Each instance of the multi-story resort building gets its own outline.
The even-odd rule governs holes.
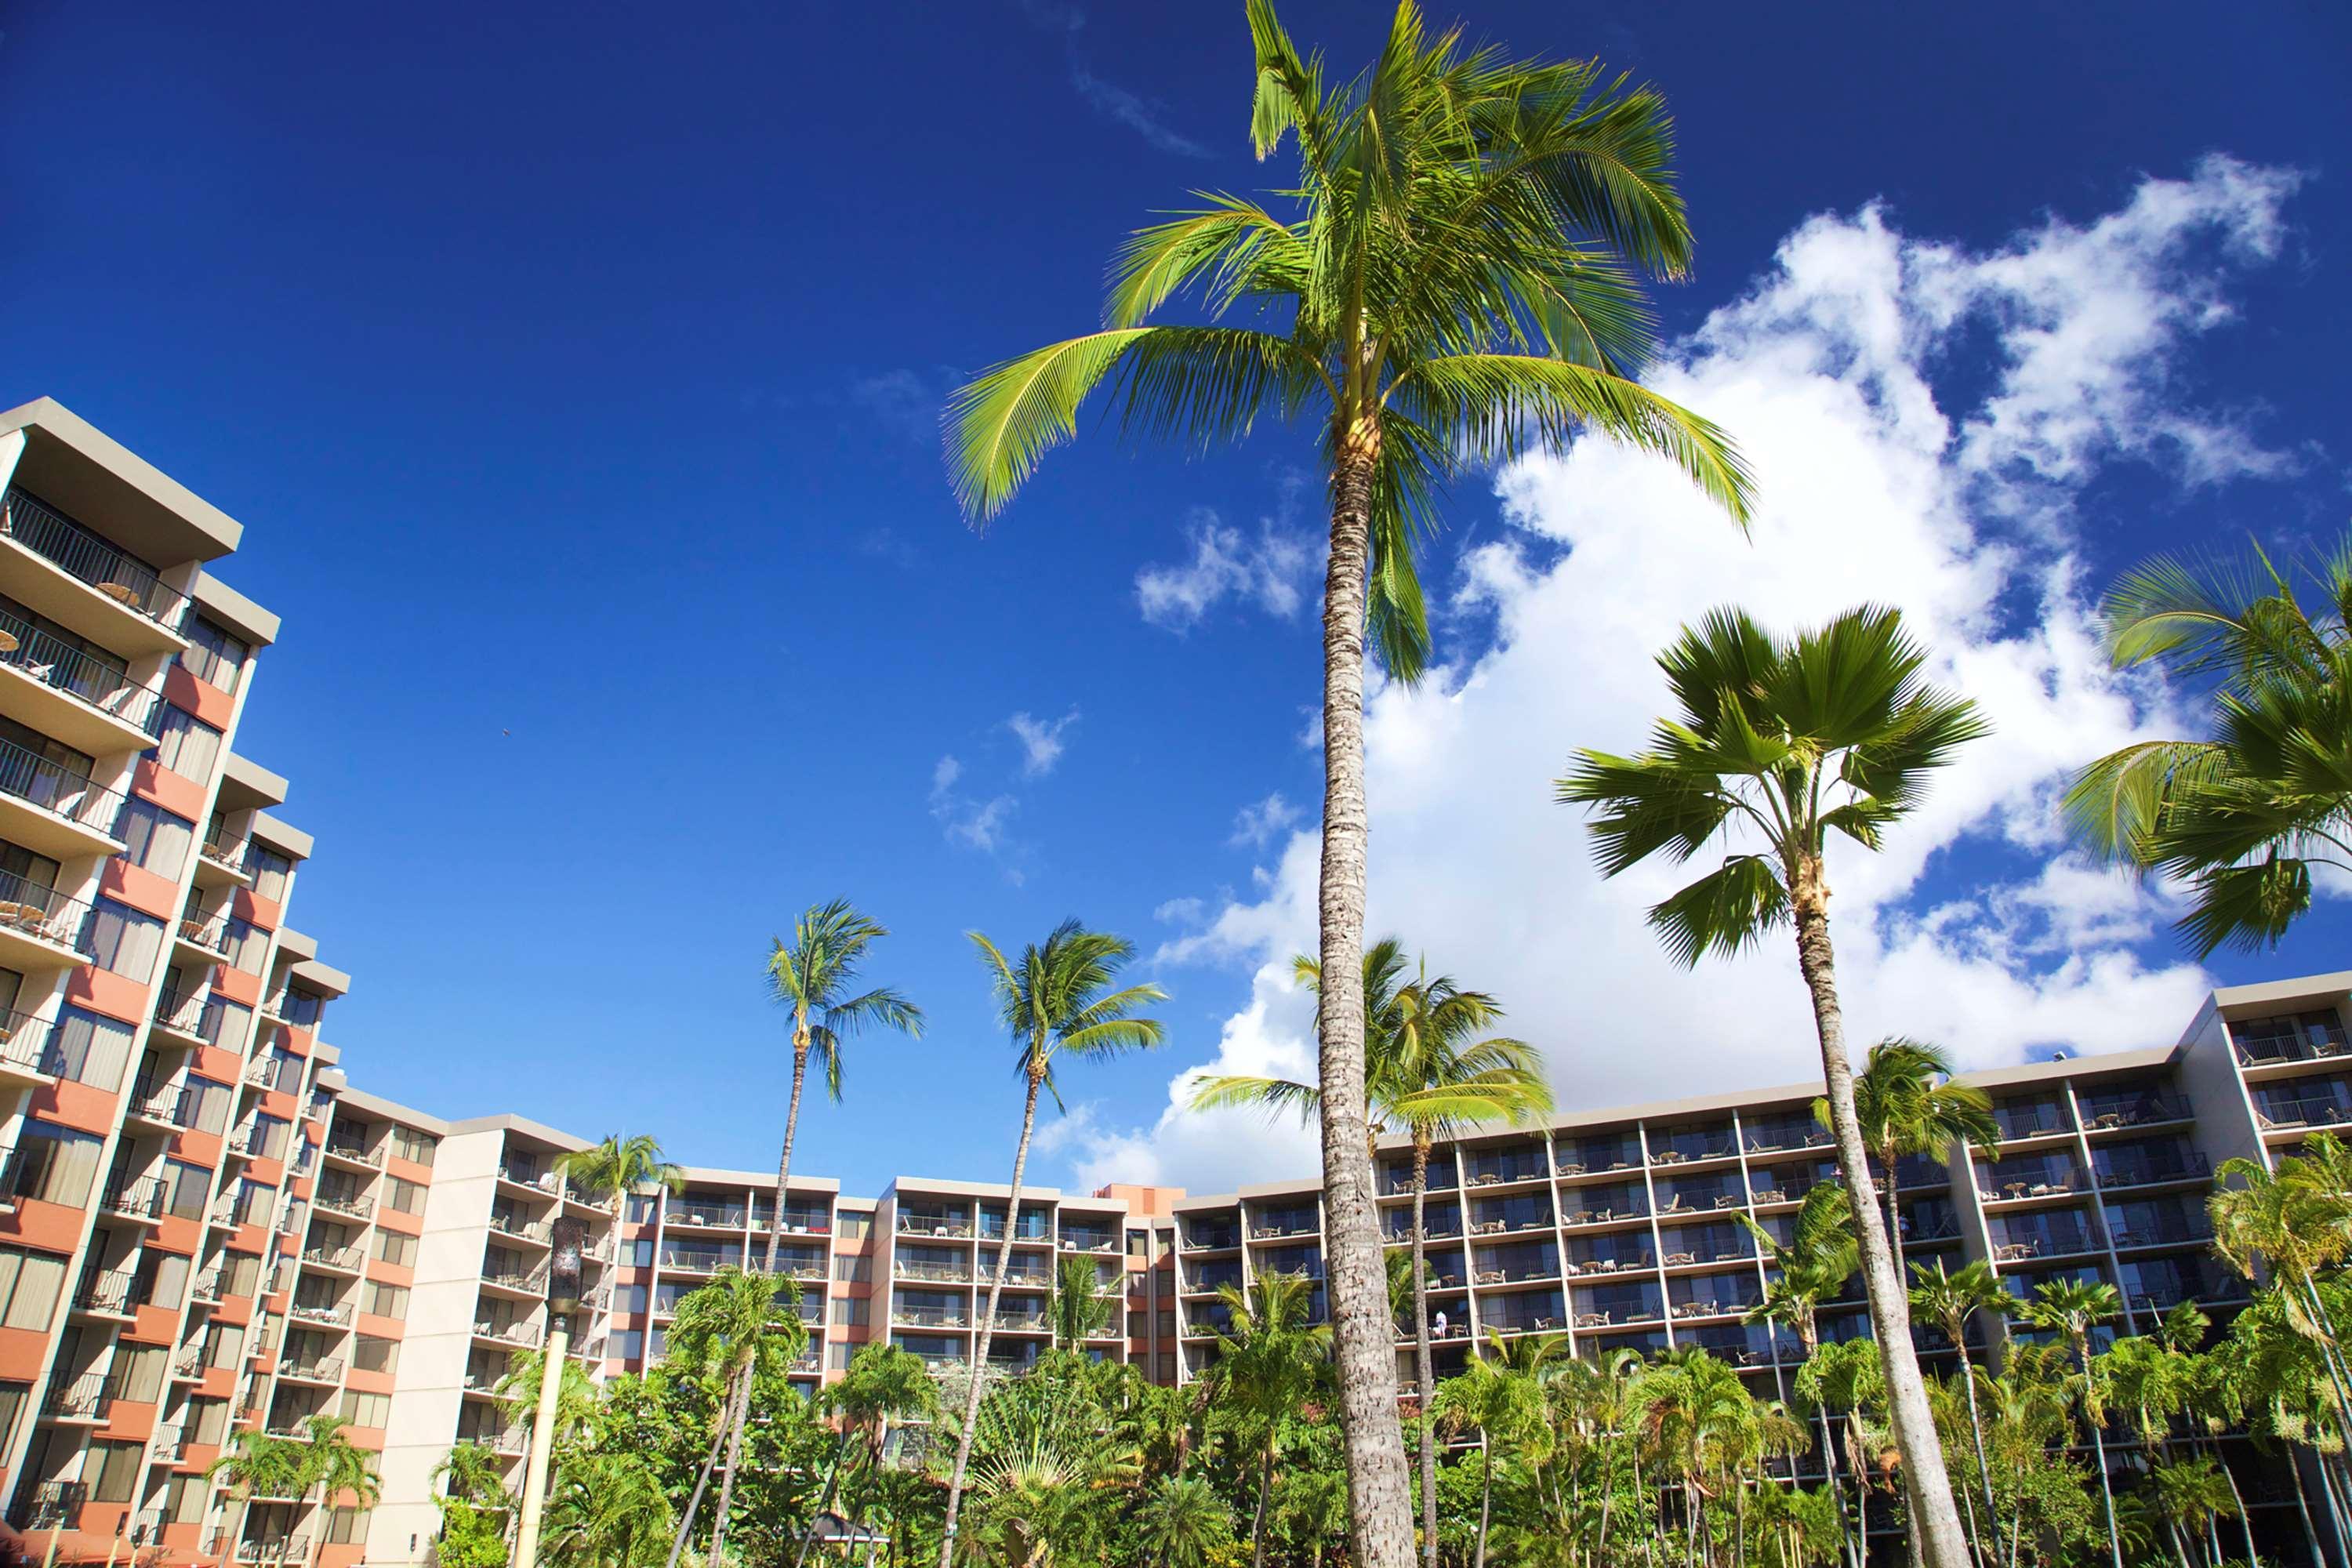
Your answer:
[[[516,1352],[545,1344],[553,1222],[586,1222],[585,1281],[568,1350],[599,1378],[657,1362],[677,1300],[728,1262],[761,1261],[773,1215],[772,1175],[690,1166],[683,1191],[593,1204],[567,1187],[555,1162],[588,1140],[509,1114],[449,1121],[351,1086],[320,1024],[349,984],[286,919],[310,837],[278,816],[288,784],[235,750],[238,717],[278,619],[213,576],[239,525],[50,401],[0,416],[0,1497],[25,1549],[79,1563],[154,1547],[171,1563],[423,1563],[438,1524],[434,1469],[459,1441],[523,1464],[526,1437],[491,1394]],[[1741,1215],[1783,1237],[1807,1189],[1835,1173],[1807,1084],[1560,1116],[1545,1127],[1486,1131],[1440,1146],[1431,1169],[1426,1226],[1441,1375],[1493,1336],[1564,1333],[1580,1353],[1706,1346],[1762,1392],[1790,1394],[1797,1348],[1785,1332],[1744,1321],[1771,1275]],[[2227,1317],[2242,1286],[2210,1257],[2202,1198],[2221,1161],[2276,1158],[2314,1130],[2352,1121],[2352,973],[2219,990],[2171,1045],[1969,1075],[1994,1100],[2000,1147],[1905,1163],[1896,1174],[1908,1258],[1986,1262],[2021,1299],[2051,1277],[2100,1278],[2118,1287],[2128,1332],[2184,1300]],[[1301,1179],[1207,1197],[1152,1187],[1025,1191],[1015,1214],[1001,1184],[906,1175],[872,1198],[795,1175],[779,1247],[811,1331],[802,1385],[838,1377],[860,1345],[887,1340],[940,1364],[969,1361],[998,1241],[1014,1242],[990,1361],[1018,1372],[1050,1342],[1045,1303],[1060,1259],[1086,1257],[1116,1310],[1088,1350],[1171,1384],[1199,1377],[1215,1357],[1223,1286],[1324,1270],[1319,1184]],[[262,1498],[242,1510],[205,1471],[241,1427],[294,1434],[316,1412],[346,1416],[354,1443],[379,1453],[380,1500]],[[2226,1446],[2268,1552],[2300,1559],[2291,1471],[2242,1442]],[[1412,1210],[1404,1151],[1387,1149],[1377,1173],[1390,1245],[1406,1246]],[[1857,1288],[1822,1314],[1829,1339],[1868,1331]],[[1956,1352],[1926,1327],[1915,1331],[1932,1365]]]

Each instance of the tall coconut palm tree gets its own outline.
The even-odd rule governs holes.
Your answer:
[[[657,1187],[674,1193],[683,1190],[686,1179],[683,1169],[667,1159],[659,1141],[648,1134],[629,1135],[614,1132],[595,1144],[560,1155],[553,1163],[553,1170],[592,1204],[604,1204],[617,1196]]]
[[[2232,1484],[2213,1458],[2202,1456],[2167,1461],[2155,1467],[2148,1477],[2158,1510],[2167,1524],[2182,1568],[2191,1568],[2189,1542],[2203,1535],[2210,1542],[2214,1537],[2215,1521],[2238,1517],[2242,1511]],[[2218,1551],[2209,1559],[2209,1568],[2220,1568]]]
[[[2014,1300],[1984,1260],[1971,1261],[1956,1273],[1948,1272],[1940,1257],[1931,1266],[1912,1264],[1911,1306],[1938,1325],[1953,1344],[1959,1358],[1959,1376],[1966,1392],[1974,1453],[1989,1529],[1996,1523],[1999,1512],[1993,1495],[1977,1384],[1978,1373],[1965,1338],[1969,1321],[1979,1312],[2004,1319]]]
[[[2042,1281],[2033,1297],[2020,1308],[2019,1316],[2029,1324],[2055,1335],[2067,1347],[2077,1366],[2076,1399],[2094,1447],[2114,1568],[2124,1568],[2122,1539],[2118,1531],[2115,1498],[2106,1462],[2104,1436],[2105,1409],[2100,1369],[2095,1364],[2089,1342],[2098,1324],[2121,1311],[2121,1300],[2115,1287],[2103,1281],[2063,1279]]]
[[[230,1532],[232,1559],[237,1543],[244,1541],[255,1499],[297,1498],[308,1489],[303,1446],[299,1440],[274,1436],[256,1426],[237,1428],[205,1472],[208,1480],[226,1482],[239,1503],[238,1522]]]
[[[2116,667],[2154,666],[2176,682],[2209,689],[2215,711],[2211,739],[2140,742],[2101,757],[2080,774],[2065,799],[2068,821],[2077,845],[2099,858],[2189,883],[2192,906],[2175,927],[2201,958],[2225,945],[2251,952],[2273,946],[2311,905],[2313,866],[2352,870],[2352,537],[2305,567],[2315,606],[2306,609],[2291,578],[2259,551],[2240,562],[2155,559],[2126,574],[2108,594],[2102,615],[2106,649]]]
[[[320,1411],[304,1418],[298,1478],[302,1495],[316,1491],[320,1517],[311,1551],[313,1563],[322,1556],[328,1532],[326,1517],[339,1497],[349,1496],[359,1510],[372,1509],[381,1495],[381,1484],[373,1467],[373,1455],[352,1443],[346,1429],[352,1425],[347,1417]]]
[[[669,1334],[667,1355],[681,1373],[705,1378],[719,1394],[721,1424],[738,1433],[748,1419],[755,1383],[763,1375],[781,1375],[807,1344],[807,1330],[797,1311],[799,1293],[795,1281],[729,1263],[717,1270],[709,1281],[679,1300]],[[730,1437],[715,1509],[708,1559],[709,1568],[720,1568],[728,1516],[733,1496],[740,1445]],[[704,1485],[698,1480],[673,1539],[667,1568],[674,1568],[692,1529]]]
[[[1692,253],[1663,98],[1588,62],[1529,62],[1426,30],[1417,5],[1399,4],[1379,59],[1350,80],[1328,80],[1320,56],[1301,55],[1266,0],[1248,0],[1255,85],[1250,137],[1262,160],[1296,140],[1297,172],[1264,200],[1222,194],[1138,233],[1115,260],[1104,329],[995,364],[952,396],[945,418],[950,468],[962,505],[982,522],[999,513],[1048,448],[1070,438],[1088,395],[1107,385],[1128,429],[1202,449],[1240,440],[1262,418],[1315,429],[1331,498],[1323,622],[1324,796],[1318,954],[1332,981],[1318,1026],[1327,1219],[1358,1568],[1401,1568],[1412,1554],[1371,1174],[1361,1152],[1365,1011],[1353,968],[1362,949],[1367,837],[1362,711],[1367,632],[1394,679],[1414,680],[1429,658],[1427,622],[1412,552],[1449,481],[1493,461],[1591,430],[1668,458],[1744,526],[1751,506],[1749,475],[1721,430],[1642,386],[1636,376],[1657,342],[1642,280],[1685,276]],[[1146,324],[1183,298],[1198,302],[1213,321]],[[1264,325],[1223,323],[1238,308]]]
[[[1990,1096],[1977,1087],[1954,1081],[1955,1063],[1941,1047],[1892,1036],[1873,1045],[1854,1082],[1855,1110],[1866,1151],[1875,1163],[1886,1206],[1887,1236],[1898,1279],[1902,1278],[1904,1260],[1897,1164],[1904,1155],[1931,1157],[1940,1163],[1956,1144],[1989,1152],[2000,1142],[2000,1130],[1991,1114]],[[1830,1108],[1826,1098],[1814,1101],[1816,1121],[1833,1131]]]
[[[551,1568],[635,1568],[647,1562],[671,1531],[673,1511],[656,1472],[640,1455],[593,1452],[570,1456],[551,1482],[547,1502],[543,1557]]]
[[[1310,1323],[1314,1282],[1303,1274],[1275,1273],[1260,1276],[1246,1290],[1229,1285],[1219,1290],[1227,1322],[1216,1340],[1217,1358],[1210,1369],[1211,1397],[1244,1419],[1257,1438],[1258,1483],[1252,1529],[1252,1568],[1264,1568],[1265,1524],[1285,1426],[1328,1378],[1332,1335],[1329,1326]]]
[[[1055,1076],[1056,1059],[1066,1055],[1081,1061],[1097,1061],[1160,1044],[1164,1031],[1159,1020],[1138,1016],[1140,1009],[1165,1000],[1165,992],[1149,984],[1115,988],[1116,976],[1133,956],[1133,943],[1112,934],[1090,931],[1074,918],[1059,924],[1042,943],[1028,944],[1016,964],[980,931],[969,933],[989,973],[1001,1021],[1015,1048],[1015,1070],[1024,1087],[1024,1107],[1006,1206],[1006,1216],[978,1331],[974,1360],[951,1470],[943,1526],[940,1568],[951,1568],[960,1511],[995,1320],[1018,1226],[1024,1176],[1041,1091],[1061,1104]]]
[[[1425,960],[1409,972],[1402,942],[1389,936],[1368,948],[1362,959],[1368,1138],[1374,1146],[1384,1131],[1402,1128],[1412,1142],[1411,1289],[1419,1408],[1426,1415],[1433,1408],[1435,1382],[1429,1333],[1425,1213],[1430,1157],[1437,1142],[1484,1122],[1523,1123],[1550,1111],[1551,1098],[1538,1048],[1515,1037],[1478,1037],[1500,1020],[1505,1010],[1488,992],[1463,990],[1450,975],[1430,976]],[[1310,1121],[1321,1102],[1319,1083],[1229,1074],[1196,1079],[1192,1103],[1195,1109],[1250,1105],[1295,1110]],[[1435,1568],[1438,1540],[1434,1423],[1423,1419],[1418,1439],[1425,1563]],[[1320,999],[1323,992],[1320,962],[1301,954],[1293,961],[1297,981]]]
[[[1792,925],[1799,965],[1812,1002],[1838,1161],[1846,1185],[1908,1499],[1927,1568],[1967,1568],[1968,1548],[1909,1331],[1908,1306],[1873,1178],[1846,1043],[1828,922],[1827,838],[1832,831],[1867,850],[1916,806],[1927,776],[1989,729],[1970,702],[1922,681],[1927,654],[1903,631],[1899,611],[1865,605],[1789,639],[1774,638],[1738,609],[1717,610],[1659,657],[1681,712],[1658,723],[1651,750],[1629,758],[1585,750],[1557,786],[1559,801],[1598,809],[1591,828],[1602,874],[1613,877],[1658,854],[1686,861],[1722,835],[1728,840],[1718,866],[1653,909],[1649,917],[1675,959],[1693,966],[1706,952],[1736,953],[1780,925]]]
[[[1075,1353],[1083,1353],[1087,1344],[1110,1322],[1116,1310],[1115,1302],[1102,1294],[1097,1265],[1090,1256],[1076,1255],[1060,1258],[1055,1269],[1049,1308],[1055,1346]]]

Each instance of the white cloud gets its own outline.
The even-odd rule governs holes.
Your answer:
[[[1511,1029],[1545,1046],[1563,1107],[1597,1106],[1796,1080],[1818,1073],[1810,1014],[1784,935],[1740,960],[1676,969],[1644,924],[1643,910],[1691,873],[1647,867],[1607,883],[1592,868],[1581,818],[1552,803],[1550,784],[1577,745],[1633,749],[1668,699],[1651,658],[1686,619],[1732,602],[1780,628],[1819,620],[1864,599],[1898,605],[1937,657],[1937,677],[1977,698],[1998,730],[1948,773],[1882,855],[1833,851],[1834,930],[1853,1040],[1897,1032],[1941,1042],[1972,1066],[2004,1062],[2052,1043],[2087,1051],[2172,1041],[2209,984],[2196,965],[2137,955],[2164,913],[2148,894],[2061,856],[2051,809],[2068,771],[2105,748],[2184,723],[2150,688],[2114,678],[2099,657],[2069,500],[2109,465],[2154,461],[2189,483],[2276,471],[2252,436],[2198,408],[2176,383],[2182,344],[2229,321],[2231,278],[2279,251],[2292,176],[2210,159],[2186,181],[2145,181],[2120,211],[2083,227],[2051,220],[1990,252],[1906,237],[1877,209],[1806,221],[1744,298],[1717,312],[1654,377],[1659,388],[1735,431],[1757,469],[1763,505],[1747,545],[1667,468],[1598,441],[1512,467],[1496,485],[1514,531],[1466,553],[1455,602],[1493,616],[1488,651],[1412,689],[1382,688],[1367,703],[1371,846],[1370,931],[1398,931],[1447,971],[1511,1004]],[[1317,844],[1301,828],[1258,886],[1160,949],[1160,962],[1221,960],[1254,967],[1250,1002],[1226,1022],[1210,1071],[1308,1070],[1311,1011],[1288,986],[1287,958],[1315,939]],[[1141,1128],[1091,1127],[1074,1139],[1077,1177],[1217,1184],[1315,1169],[1311,1140],[1270,1138],[1255,1120],[1188,1113],[1181,1076],[1158,1120]],[[1956,854],[1969,866],[2030,864],[2034,870],[1958,896],[1932,879]]]
[[[950,840],[991,854],[1003,846],[1006,823],[1017,807],[1017,801],[1008,795],[997,795],[983,800],[962,795],[956,787],[962,775],[963,766],[957,757],[948,753],[935,763],[928,803],[931,814]]]
[[[1191,628],[1227,597],[1245,601],[1272,615],[1287,618],[1298,612],[1318,558],[1313,539],[1273,519],[1261,520],[1255,540],[1220,521],[1216,512],[1205,508],[1193,510],[1184,531],[1194,551],[1189,563],[1148,566],[1136,574],[1138,603],[1145,620],[1178,632]]]
[[[1066,732],[1080,717],[1075,707],[1058,720],[1040,721],[1024,710],[1012,715],[1005,722],[1024,748],[1023,771],[1025,777],[1039,777],[1050,773],[1066,750]]]
[[[1300,817],[1300,808],[1290,804],[1279,791],[1268,794],[1263,800],[1244,806],[1237,815],[1229,844],[1263,848]]]

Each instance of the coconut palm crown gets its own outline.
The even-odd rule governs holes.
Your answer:
[[[2138,742],[2099,758],[2077,778],[2064,804],[2076,845],[2103,860],[2187,883],[2191,908],[2175,927],[2200,958],[2224,946],[2254,952],[2275,945],[2311,905],[2314,866],[2352,872],[2352,537],[2305,568],[2315,603],[2307,608],[2291,578],[2257,549],[2240,562],[2156,559],[2128,573],[2109,592],[2101,612],[2105,646],[2116,668],[2152,666],[2175,683],[2210,690],[2213,714],[2210,738]]]

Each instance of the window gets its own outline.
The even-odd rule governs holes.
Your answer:
[[[12,1444],[16,1426],[19,1422],[30,1391],[30,1385],[23,1383],[0,1383],[0,1451],[5,1451]]]
[[[1126,1248],[1127,1256],[1132,1258],[1142,1259],[1149,1258],[1149,1232],[1136,1228],[1128,1232]]]
[[[615,1293],[614,1310],[623,1313],[641,1313],[646,1310],[648,1302],[648,1289],[645,1284],[621,1286]]]
[[[426,1189],[423,1185],[394,1176],[387,1176],[384,1197],[388,1207],[402,1214],[414,1215],[421,1213],[425,1205]]]
[[[355,1390],[346,1390],[341,1414],[356,1426],[382,1428],[387,1424],[390,1396],[378,1393],[365,1393]]]
[[[836,1326],[856,1326],[867,1324],[870,1321],[870,1300],[863,1298],[835,1297],[831,1303],[833,1323]]]
[[[8,1188],[19,1197],[81,1208],[89,1202],[104,1140],[29,1118],[21,1124],[16,1160],[8,1173]]]
[[[254,891],[257,896],[276,904],[282,904],[286,898],[295,863],[289,856],[255,842],[248,852],[247,868],[254,880]]]
[[[278,1012],[287,1022],[296,1026],[313,1030],[317,1028],[324,1003],[323,997],[289,983],[279,999]]]
[[[102,1442],[91,1444],[92,1455],[96,1461],[96,1481],[91,1499],[100,1503],[125,1503],[131,1500],[143,1447],[140,1442]],[[90,1459],[86,1458],[84,1474],[88,1475]]]
[[[245,1178],[237,1183],[231,1217],[239,1225],[267,1223],[275,1190]]]
[[[154,977],[157,961],[163,944],[164,922],[101,896],[90,916],[86,952],[101,967],[143,984]]]
[[[199,1523],[208,1501],[211,1480],[202,1476],[174,1474],[169,1477],[164,1492],[163,1513],[166,1522],[177,1524]]]
[[[653,1221],[657,1201],[654,1195],[642,1194],[630,1194],[625,1200],[625,1218],[628,1224],[645,1224]]]
[[[1165,1384],[1173,1384],[1177,1378],[1175,1352],[1164,1351],[1158,1353],[1157,1380]]]
[[[401,1341],[361,1334],[357,1339],[352,1362],[355,1370],[389,1375],[396,1371]]]
[[[198,1130],[218,1135],[226,1126],[233,1094],[228,1087],[193,1075],[188,1080],[188,1088],[197,1093],[198,1102],[194,1121]]]
[[[1176,1336],[1176,1314],[1172,1309],[1162,1309],[1159,1314],[1158,1331],[1160,1338],[1169,1340]]]
[[[52,1037],[44,1071],[110,1092],[120,1089],[134,1035],[131,1026],[70,1007],[64,1009]]]
[[[854,1347],[844,1342],[835,1342],[828,1344],[826,1351],[826,1363],[830,1370],[846,1372],[852,1358]]]
[[[184,1426],[184,1440],[191,1444],[209,1447],[220,1445],[226,1432],[228,1400],[216,1398],[192,1398],[188,1405],[188,1418]]]
[[[219,690],[234,696],[242,667],[251,654],[248,643],[202,616],[191,616],[183,630],[191,646],[180,655],[180,661],[193,675]]]
[[[195,839],[194,824],[145,800],[134,797],[127,799],[118,816],[113,835],[127,845],[123,858],[169,880],[177,881],[185,866],[187,855]]]
[[[68,1258],[0,1246],[0,1326],[45,1331],[50,1323],[66,1272]]]
[[[149,1249],[142,1252],[134,1280],[133,1299],[142,1305],[175,1310],[182,1304],[193,1260],[183,1255]]]
[[[634,1361],[642,1357],[645,1339],[641,1331],[629,1330],[614,1332],[610,1337],[611,1353],[625,1360]]]
[[[871,1233],[873,1216],[870,1212],[842,1209],[835,1212],[839,1237],[845,1241],[862,1240]]]
[[[153,731],[157,742],[156,760],[162,766],[181,776],[200,783],[208,783],[215,770],[222,742],[222,732],[176,707],[167,703],[158,706]]]
[[[1127,1335],[1133,1340],[1148,1336],[1150,1326],[1150,1313],[1143,1309],[1130,1309],[1127,1315]]]
[[[223,1268],[223,1292],[226,1296],[250,1299],[255,1295],[260,1274],[261,1258],[257,1254],[233,1251],[226,1254]]]
[[[168,1210],[173,1216],[186,1219],[198,1219],[204,1215],[208,1199],[212,1173],[205,1168],[166,1160],[162,1173],[165,1181]]]
[[[248,1152],[259,1158],[276,1160],[284,1158],[289,1124],[285,1119],[257,1113],[253,1117],[247,1145]]]
[[[834,1260],[834,1277],[836,1281],[859,1282],[870,1280],[872,1273],[872,1260],[869,1257],[836,1255]]]
[[[361,1297],[361,1310],[373,1315],[398,1320],[404,1320],[410,1294],[408,1288],[369,1280],[363,1281]]]
[[[621,1250],[624,1261],[632,1266],[639,1268],[651,1267],[654,1261],[655,1245],[652,1237],[644,1237],[624,1244]]]
[[[369,1510],[340,1507],[331,1510],[326,1541],[331,1544],[342,1545],[364,1542],[370,1517]]]
[[[418,1244],[418,1237],[378,1227],[374,1234],[373,1255],[378,1260],[398,1267],[414,1268]]]
[[[119,1381],[117,1397],[132,1403],[155,1404],[160,1398],[167,1353],[166,1348],[159,1345],[138,1345],[119,1342],[110,1369]]]
[[[268,931],[242,919],[233,917],[225,923],[225,943],[227,961],[235,967],[247,973],[260,974],[270,935]]]
[[[394,1156],[419,1165],[429,1167],[433,1165],[438,1140],[423,1131],[395,1125],[391,1131],[391,1152]]]

